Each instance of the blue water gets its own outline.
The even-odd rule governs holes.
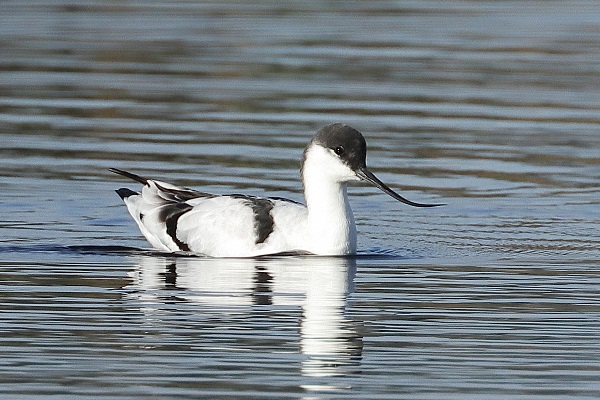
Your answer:
[[[600,7],[595,1],[451,2],[239,2],[223,4],[179,1],[72,4],[60,0],[38,3],[2,2],[0,63],[0,394],[11,399],[247,398],[252,399],[586,399],[600,398],[600,209],[599,205]],[[410,209],[369,186],[353,185],[349,190],[359,232],[359,256],[351,258],[285,257],[222,260],[167,254],[151,250],[113,189],[137,186],[107,171],[111,166],[210,192],[281,196],[303,201],[298,170],[303,148],[319,126],[340,120],[364,132],[369,148],[368,165],[383,181],[413,201],[447,203],[438,209]]]

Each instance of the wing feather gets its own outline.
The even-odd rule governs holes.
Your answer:
[[[307,213],[305,205],[282,198],[263,198],[236,194],[230,195],[216,195],[173,185],[165,182],[149,179],[121,170],[111,169],[111,171],[127,177],[143,184],[141,193],[126,189],[120,189],[123,200],[142,233],[155,248],[170,251],[189,251],[217,257],[238,257],[262,255],[290,251],[301,250]]]

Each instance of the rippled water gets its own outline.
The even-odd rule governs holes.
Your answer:
[[[600,5],[594,1],[253,2],[217,3],[162,1],[72,3],[56,0],[43,2],[2,2],[0,32],[0,233],[0,392],[8,398],[253,398],[568,399],[600,397]],[[448,203],[437,209],[410,209],[368,186],[350,188],[359,234],[360,255],[355,258],[288,257],[251,260],[218,260],[168,255],[150,251],[113,190],[130,184],[106,169],[113,166],[214,193],[243,192],[303,200],[297,172],[303,147],[320,125],[345,121],[365,133],[369,146],[369,166],[379,177],[413,201]]]

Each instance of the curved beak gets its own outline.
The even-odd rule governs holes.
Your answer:
[[[418,207],[434,207],[443,205],[445,204],[426,204],[413,202],[404,198],[395,192],[382,182],[372,173],[363,166],[355,171],[357,177],[364,181],[368,182],[375,186],[393,198],[406,204],[411,206]]]

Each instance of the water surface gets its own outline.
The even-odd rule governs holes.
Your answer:
[[[447,399],[583,399],[600,397],[600,184],[600,63],[600,7],[595,1],[451,2],[240,2],[221,4],[178,1],[73,4],[55,0],[37,3],[3,2],[0,55],[0,232],[0,389],[8,398],[105,398]],[[340,120],[364,132],[369,146],[368,165],[382,180],[413,201],[448,203],[444,208],[424,209],[408,208],[371,187],[354,185],[349,189],[359,232],[358,258],[301,257],[221,260],[171,255],[150,251],[113,189],[137,186],[107,171],[110,166],[215,193],[242,192],[303,200],[298,169],[303,148],[319,126]]]

